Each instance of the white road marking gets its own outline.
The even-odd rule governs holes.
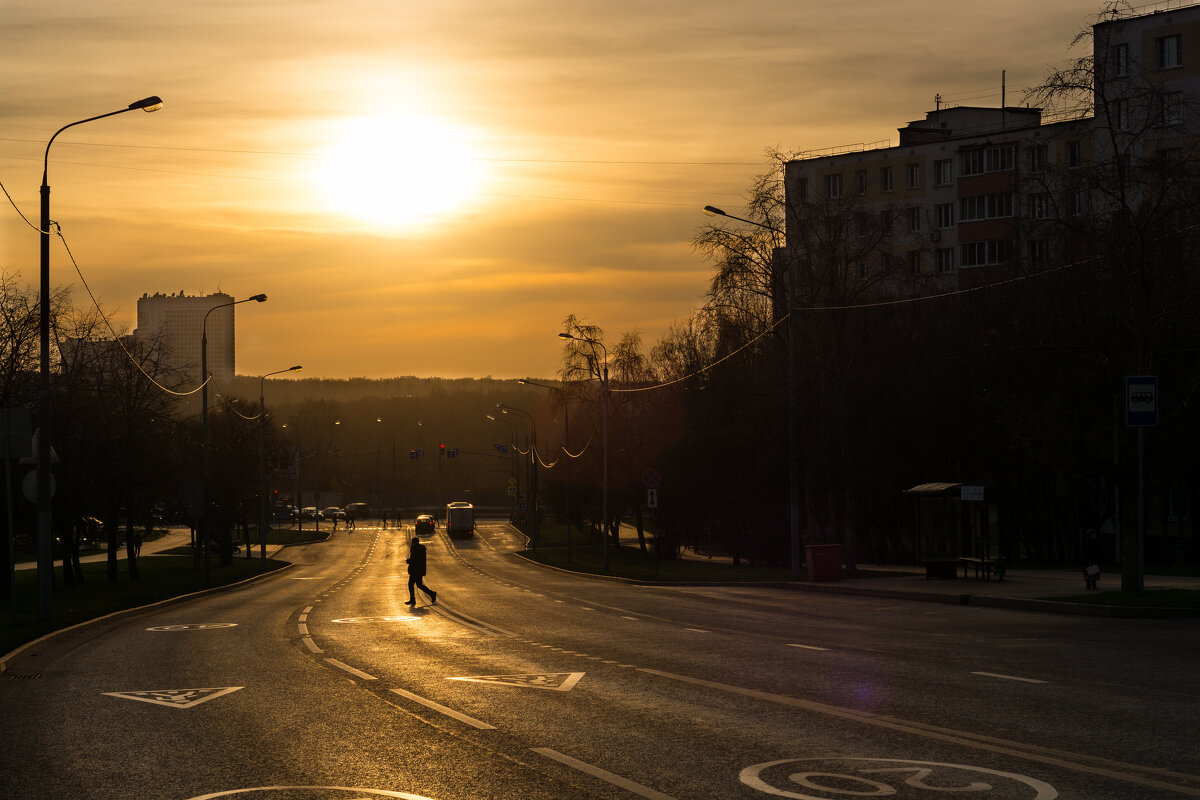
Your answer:
[[[190,708],[213,699],[240,690],[242,686],[231,687],[173,690],[134,691],[130,692],[108,692],[102,694],[123,699],[134,700],[177,708]]]
[[[390,691],[420,704],[430,709],[438,712],[481,730],[495,730],[496,727],[461,713],[428,699],[402,689],[392,688]]]
[[[1043,684],[1048,683],[1043,680],[1021,677],[996,673],[975,671],[970,674],[1000,679],[1037,684]]]
[[[320,649],[311,638],[306,636],[302,640],[305,644],[308,649],[314,654],[319,654],[324,652]]]
[[[377,680],[376,677],[348,665],[335,659],[327,658],[325,661],[351,674],[366,680]]]
[[[632,616],[622,615],[621,619],[622,618],[627,620],[636,621],[640,621],[640,618]]]
[[[299,635],[304,636],[308,636],[309,632],[306,624],[302,623],[298,623],[298,629]]]
[[[828,648],[792,643],[790,643],[786,646],[790,647],[810,650],[819,651],[827,651],[830,649]]]
[[[566,692],[570,691],[586,673],[580,672],[565,673],[531,674],[491,676],[453,677],[447,679],[458,681],[483,683]]]
[[[533,751],[567,766],[607,782],[639,796],[651,800],[675,800],[672,797],[595,766],[571,757],[549,748],[532,748]]]
[[[685,628],[686,631],[700,633],[710,633],[710,631],[708,630],[696,628],[692,628],[688,627],[690,628]]]

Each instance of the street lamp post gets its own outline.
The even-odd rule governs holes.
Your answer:
[[[201,349],[202,405],[201,411],[203,438],[203,469],[202,502],[203,513],[201,531],[201,545],[204,567],[203,573],[204,585],[208,586],[210,582],[210,556],[209,540],[211,536],[210,469],[210,440],[208,420],[208,386],[211,378],[207,368],[207,320],[213,311],[247,302],[265,302],[268,297],[264,294],[258,294],[248,298],[223,303],[212,307],[207,311],[203,319]]]
[[[530,421],[530,448],[528,461],[529,479],[528,484],[530,496],[531,516],[532,520],[531,529],[531,540],[535,550],[540,529],[539,516],[537,468],[538,464],[537,457],[536,423],[532,415],[525,411],[502,403],[496,403],[497,407],[504,414],[516,413],[523,416]]]
[[[39,428],[37,454],[38,558],[39,618],[46,621],[51,615],[52,571],[51,526],[51,494],[52,490],[51,461],[51,403],[49,362],[50,344],[50,269],[49,264],[50,216],[50,191],[48,183],[48,155],[54,140],[67,129],[93,121],[139,109],[150,112],[160,109],[163,104],[159,97],[153,96],[131,103],[128,107],[74,122],[62,127],[51,136],[45,149],[43,178],[40,189],[40,229],[39,376]]]
[[[260,508],[259,531],[260,559],[264,566],[266,557],[265,548],[266,533],[268,526],[267,499],[267,485],[265,463],[265,430],[267,416],[265,406],[265,381],[267,377],[288,372],[301,370],[303,366],[297,365],[286,369],[272,372],[262,375],[260,382],[259,430],[260,460]]]
[[[525,385],[531,385],[562,392],[564,421],[563,448],[568,457],[564,465],[565,471],[565,488],[564,515],[566,524],[567,546],[566,552],[567,556],[567,564],[572,562],[572,545],[570,507],[570,459],[568,450],[569,436],[569,405],[565,389],[560,390],[549,385],[525,379],[518,379],[518,383]]]
[[[796,311],[798,274],[796,260],[788,255],[789,276],[788,285],[788,396],[789,503],[790,507],[791,570],[791,580],[799,580],[801,576],[800,495],[800,469],[798,419],[798,376],[797,363],[798,337],[798,321]],[[704,206],[704,212],[711,215],[722,216],[762,228],[779,235],[786,235],[775,227],[732,215],[715,206]]]
[[[520,488],[519,474],[515,466],[516,449],[515,424],[509,420],[499,419],[492,414],[488,414],[484,417],[491,422],[503,422],[510,426],[510,447],[514,463],[511,468],[512,472],[510,479],[510,489],[515,489],[518,497]],[[516,508],[516,496],[514,496],[513,508],[510,512],[510,518],[515,520]]]
[[[603,352],[603,363],[598,373],[602,385],[603,407],[603,479],[602,502],[602,549],[603,571],[607,572],[609,568],[609,542],[608,493],[609,474],[608,465],[608,430],[609,382],[607,360],[607,349],[602,342],[587,337],[577,336],[567,332],[558,333],[559,338],[569,340],[582,341],[601,348]]]

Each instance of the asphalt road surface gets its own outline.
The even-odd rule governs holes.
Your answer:
[[[793,798],[827,800],[868,797],[1008,800],[1200,797],[1200,641],[1194,621],[1098,619],[750,587],[659,587],[583,578],[529,564],[513,555],[523,542],[506,523],[484,521],[471,541],[426,536],[435,604],[406,605],[408,530],[337,532],[329,542],[287,549],[293,567],[257,583],[93,625],[55,638],[0,676],[0,797],[284,800],[653,798]]]

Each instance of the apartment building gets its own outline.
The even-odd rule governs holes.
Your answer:
[[[219,381],[227,381],[233,378],[235,371],[235,349],[233,297],[223,293],[218,293],[202,296],[179,294],[144,294],[137,302],[137,326],[135,337],[140,341],[149,342],[160,336],[167,348],[171,365],[183,369],[198,383],[201,379],[202,340],[207,333],[207,364],[209,372]]]
[[[1090,113],[1048,122],[1041,109],[1025,107],[953,107],[937,109],[899,129],[898,146],[846,148],[786,163],[785,182],[789,210],[788,249],[813,271],[840,281],[843,296],[863,287],[894,296],[979,285],[1083,257],[1089,253],[1088,221],[1112,213],[1117,193],[1103,186],[1122,182],[1121,203],[1149,202],[1147,177],[1187,158],[1197,147],[1196,107],[1200,107],[1200,54],[1200,25],[1200,5],[1166,8],[1149,13],[1113,14],[1093,27],[1093,58],[1080,64],[1094,88]]]

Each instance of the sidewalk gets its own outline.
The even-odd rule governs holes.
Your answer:
[[[952,604],[1039,611],[1100,617],[1200,617],[1200,609],[1144,608],[1055,601],[1051,598],[1087,594],[1081,569],[1026,569],[1010,567],[1002,580],[976,578],[972,570],[966,578],[960,566],[956,578],[926,579],[924,568],[916,565],[880,565],[859,563],[857,577],[844,577],[830,581],[804,581],[781,584],[797,590],[852,594]],[[1200,577],[1145,575],[1143,583],[1146,591],[1173,589],[1200,591]],[[1117,572],[1103,572],[1099,582],[1100,592],[1121,590],[1121,575]],[[732,562],[728,556],[710,556],[685,549],[682,558],[688,559]],[[636,534],[622,527],[622,546],[638,547]]]
[[[189,546],[191,542],[191,532],[188,526],[170,526],[165,534],[152,541],[144,542],[141,551],[141,557],[152,556],[164,551],[179,547]],[[80,563],[93,563],[106,561],[108,557],[107,551],[103,550],[96,553],[91,553],[80,558]],[[35,569],[37,565],[36,560],[18,562],[15,566],[16,570]],[[118,547],[117,555],[119,560],[124,560],[126,556],[126,548],[124,544]],[[281,548],[277,545],[267,545],[267,554],[269,558]],[[254,555],[258,554],[258,546],[255,542],[253,546]],[[56,564],[61,564],[61,560],[56,560]],[[243,556],[245,551],[239,550]]]

